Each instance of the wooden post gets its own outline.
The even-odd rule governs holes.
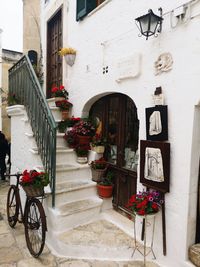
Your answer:
[[[167,252],[166,243],[166,227],[165,212],[165,194],[163,194],[163,201],[164,201],[162,205],[162,224],[163,240],[163,254],[165,257]]]

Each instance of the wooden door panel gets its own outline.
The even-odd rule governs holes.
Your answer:
[[[109,169],[113,171],[115,179],[114,181],[113,206],[117,209],[121,209],[126,212],[125,204],[126,205],[131,195],[136,193],[137,177],[137,162],[132,161],[134,156],[134,160],[138,146],[138,138],[139,122],[137,118],[137,110],[134,103],[131,99],[124,95],[120,94],[112,94],[102,98],[93,105],[91,109],[90,115],[94,117],[98,117],[102,122],[103,135],[106,136],[109,144],[106,148],[104,155],[109,164]]]
[[[62,58],[58,53],[62,46],[62,14],[61,9],[50,21],[48,24],[47,37],[47,98],[51,97],[51,88],[54,86],[58,86],[62,84]]]

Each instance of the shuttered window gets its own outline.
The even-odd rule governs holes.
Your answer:
[[[77,5],[76,16],[76,20],[78,21],[84,18],[85,16],[99,5],[105,1],[106,0],[77,0]]]

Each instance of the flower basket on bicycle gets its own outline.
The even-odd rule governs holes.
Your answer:
[[[47,174],[43,172],[38,172],[34,170],[29,171],[25,170],[22,175],[21,179],[20,180],[20,184],[28,197],[39,197],[44,195],[44,186],[48,185],[49,183],[49,179]]]
[[[23,174],[18,173],[8,176],[16,176],[16,184],[11,184],[8,191],[7,200],[7,217],[8,223],[10,227],[14,228],[17,222],[24,224],[25,234],[27,247],[31,255],[36,258],[40,256],[44,248],[47,228],[46,215],[42,203],[42,199],[36,198],[44,194],[44,186],[49,184],[48,175],[44,173],[40,173],[34,170],[28,172],[27,170],[23,172]],[[25,204],[23,210],[20,194],[20,192],[19,183],[25,191],[27,195]]]
[[[44,195],[44,187],[40,188],[32,186],[34,185],[29,185],[23,186],[22,184],[22,187],[28,197],[39,197]]]

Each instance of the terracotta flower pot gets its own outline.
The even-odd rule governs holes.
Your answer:
[[[78,135],[77,138],[78,136],[78,140],[79,144],[88,144],[89,145],[91,140],[91,136],[82,136]]]
[[[69,110],[66,110],[62,111],[62,120],[64,120],[64,121],[68,119],[70,117]]]
[[[105,198],[110,198],[112,195],[113,189],[113,185],[106,186],[98,184],[97,185],[97,190],[100,197]]]

